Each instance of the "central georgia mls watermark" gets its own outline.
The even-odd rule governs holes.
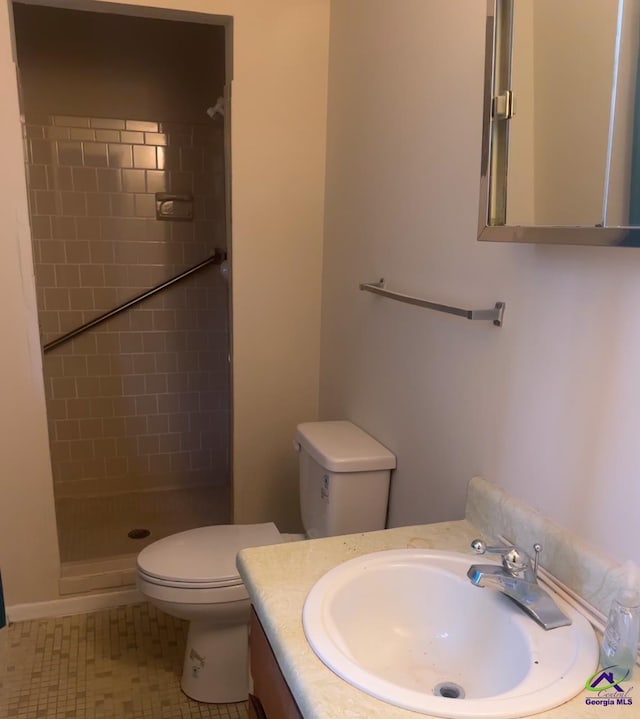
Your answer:
[[[599,670],[586,681],[585,689],[593,694],[586,697],[585,702],[588,705],[599,705],[604,707],[611,706],[630,706],[634,703],[631,695],[633,687],[624,688],[619,685],[630,677],[630,670],[625,671],[615,665]]]

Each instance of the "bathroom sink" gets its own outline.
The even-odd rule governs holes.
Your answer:
[[[475,556],[434,550],[404,549],[370,553],[346,562],[327,572],[312,588],[303,607],[303,623],[306,637],[317,656],[341,678],[361,690],[392,705],[435,716],[458,718],[476,717],[513,718],[541,712],[565,702],[580,692],[598,665],[598,644],[588,620],[559,598],[553,597],[573,624],[546,631],[503,594],[493,589],[473,586],[466,574]]]

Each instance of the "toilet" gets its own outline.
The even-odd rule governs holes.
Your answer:
[[[280,543],[284,538],[273,523],[246,525],[220,525],[196,528],[158,540],[141,551],[137,559],[137,587],[149,602],[168,614],[190,622],[181,682],[182,689],[190,698],[207,703],[232,703],[246,700],[249,691],[248,648],[249,597],[236,567],[236,554],[244,548]],[[389,488],[390,472],[396,465],[396,458],[391,452],[360,428],[348,421],[305,422],[297,427],[294,445],[299,454],[299,474],[301,511],[306,537],[316,538],[377,530],[385,527]]]

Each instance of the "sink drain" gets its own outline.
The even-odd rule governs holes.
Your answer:
[[[433,693],[437,696],[453,699],[461,699],[465,698],[465,692],[461,686],[452,682],[443,682],[434,687]]]
[[[143,528],[135,528],[128,532],[128,537],[132,539],[143,539],[147,537],[151,534],[150,530]]]

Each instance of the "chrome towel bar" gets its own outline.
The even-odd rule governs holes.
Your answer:
[[[386,289],[383,277],[378,283],[364,283],[359,286],[360,290],[365,291],[402,302],[462,317],[471,320],[479,320],[492,321],[495,326],[500,327],[502,326],[504,312],[506,303],[497,301],[493,309],[481,310],[469,310],[436,303],[408,295]]]

